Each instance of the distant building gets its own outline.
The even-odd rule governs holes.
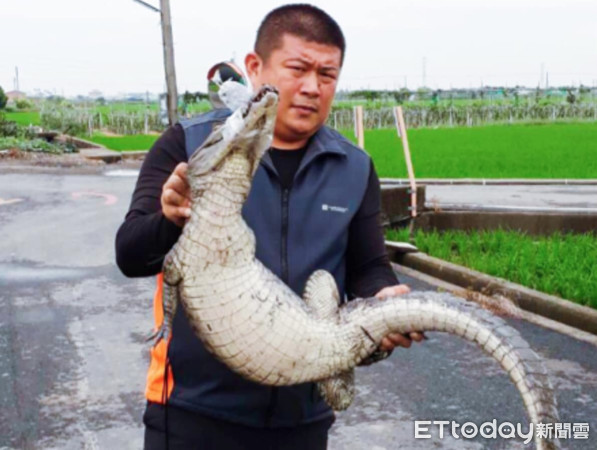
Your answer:
[[[91,99],[95,100],[101,97],[103,97],[103,93],[100,91],[96,89],[90,91],[88,95]]]
[[[524,87],[522,87],[517,89],[518,95],[520,95],[522,97],[529,96],[536,92],[534,91],[536,90]]]
[[[14,90],[5,93],[7,97],[8,101],[12,101],[21,100],[26,98],[26,94],[25,93],[21,91]]]

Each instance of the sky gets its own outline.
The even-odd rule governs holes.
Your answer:
[[[373,0],[357,2],[328,0],[310,2],[329,13],[342,27],[348,44],[338,89],[416,89],[424,85],[434,89],[478,87],[482,85],[529,86],[585,85],[597,87],[597,0]],[[132,92],[165,92],[165,79],[159,14],[131,0],[1,0],[0,5],[0,84],[7,92],[14,88],[15,70],[18,66],[19,89],[32,95],[36,90],[65,96],[86,95],[97,89],[106,97]],[[242,65],[247,52],[252,50],[257,28],[267,12],[285,2],[265,0],[226,1],[170,0],[178,91],[206,91],[206,73],[214,63],[233,58]],[[158,7],[160,0],[145,0]]]

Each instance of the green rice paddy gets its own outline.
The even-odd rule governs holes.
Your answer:
[[[413,129],[408,134],[415,175],[420,178],[563,178],[578,179],[597,178],[597,123],[558,123],[541,125],[509,125],[463,128]],[[401,143],[394,130],[369,130],[365,136],[365,147],[372,157],[380,177],[406,177],[407,173]],[[158,135],[139,135],[116,137],[96,135],[90,139],[117,151],[149,149]],[[344,135],[355,142],[354,136],[347,130]]]
[[[432,256],[520,284],[524,286],[592,307],[597,309],[597,236],[590,234],[562,234],[558,233],[548,236],[530,236],[520,232],[502,230],[465,232],[461,231],[425,232],[418,230],[414,236],[415,243],[419,250]],[[408,241],[408,230],[387,230],[386,238],[390,240]]]
[[[500,125],[465,128],[414,129],[407,132],[415,174],[418,178],[574,178],[578,179],[597,178],[597,123],[552,123],[528,125]],[[395,130],[381,130],[365,131],[365,148],[372,157],[380,177],[406,177],[407,173],[401,142]],[[344,131],[344,135],[356,143],[353,131]]]
[[[110,136],[106,136],[102,134],[95,134],[91,137],[86,137],[89,141],[95,142],[113,150],[120,151],[145,150],[149,149],[160,135],[142,135]]]
[[[40,125],[40,116],[38,111],[25,111],[21,112],[11,112],[5,113],[6,120],[14,121],[23,126],[36,125]]]

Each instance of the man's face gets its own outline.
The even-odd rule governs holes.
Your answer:
[[[341,50],[334,46],[310,42],[290,34],[285,34],[282,39],[282,47],[273,51],[265,63],[258,55],[251,53],[245,59],[246,67],[254,89],[258,89],[262,84],[271,84],[279,90],[279,100],[274,137],[274,145],[283,148],[296,148],[296,144],[302,144],[324,124],[329,113],[334,96],[341,67]]]

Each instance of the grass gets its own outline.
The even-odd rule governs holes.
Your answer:
[[[58,154],[65,153],[70,153],[75,151],[75,147],[69,144],[53,143],[48,142],[44,139],[34,138],[36,139],[31,139],[23,137],[0,137],[0,150],[7,149],[18,149],[24,151],[50,153]]]
[[[100,134],[95,134],[90,138],[85,138],[91,141],[98,143],[110,149],[118,151],[149,150],[155,141],[158,139],[159,135],[138,135],[116,136],[107,136]]]
[[[497,125],[467,128],[412,129],[407,132],[416,177],[424,178],[597,178],[597,123],[551,123],[539,125]],[[365,147],[372,157],[379,175],[383,177],[406,177],[407,173],[403,155],[402,145],[395,130],[371,130],[365,132]],[[354,142],[357,142],[351,129],[342,133]]]
[[[28,126],[31,124],[36,125],[40,125],[40,118],[39,111],[25,111],[21,112],[14,112],[4,113],[7,120],[13,121],[20,125],[24,126]]]
[[[520,232],[502,230],[466,232],[461,231],[425,232],[418,230],[413,237],[419,250],[433,256],[520,284],[524,286],[592,307],[597,309],[597,236],[589,234],[564,234],[558,233],[548,236],[530,236]],[[386,239],[408,242],[408,230],[387,230]]]

